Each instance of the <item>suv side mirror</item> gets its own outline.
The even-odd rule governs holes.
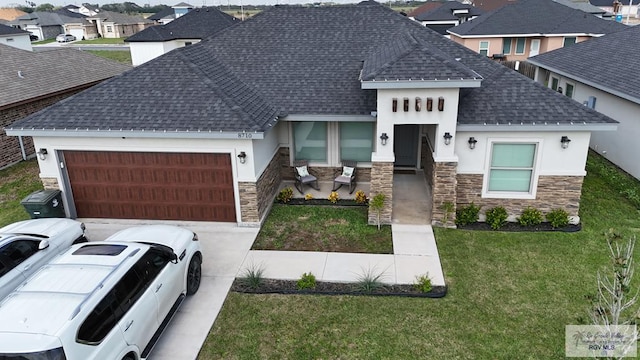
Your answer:
[[[49,247],[49,242],[47,240],[43,240],[39,242],[38,246],[38,250],[43,250]]]

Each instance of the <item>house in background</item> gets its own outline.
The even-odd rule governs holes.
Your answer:
[[[53,12],[33,12],[19,17],[10,22],[10,26],[18,27],[23,30],[27,31],[36,36],[41,40],[51,39],[64,32],[64,28],[63,26],[65,22],[64,16]],[[66,20],[75,21],[75,19],[66,19]]]
[[[23,50],[32,51],[32,47],[30,39],[30,33],[26,31],[20,29],[5,25],[0,24],[0,44],[6,45]]]
[[[34,52],[17,49],[0,44],[0,83],[2,87],[0,94],[0,129],[9,126],[14,122],[109,78],[128,70],[129,66],[98,57],[88,53],[71,49],[61,49],[39,52]],[[0,169],[33,156],[35,151],[31,137],[8,137],[3,130],[0,134]]]
[[[161,25],[165,25],[179,17],[185,15],[190,11],[194,9],[194,6],[182,2],[175,5],[170,8],[165,9],[147,18],[150,20],[152,20]]]
[[[74,35],[79,40],[95,39],[99,36],[95,23],[88,20],[86,15],[66,9],[60,9],[55,11],[56,13],[60,15],[63,22],[63,33]]]
[[[516,3],[519,0],[469,0],[463,2],[469,2],[475,7],[483,11],[487,12],[495,10],[504,6]]]
[[[472,50],[484,55],[505,58],[509,60],[525,60],[529,57],[584,41],[588,39],[623,30],[627,26],[611,21],[602,19],[579,10],[563,5],[552,0],[520,0],[516,3],[504,6],[495,11],[466,22],[448,30],[452,40],[463,45]]]
[[[429,2],[411,12],[408,16],[419,22],[423,25],[443,35],[448,36],[447,30],[451,28],[474,18],[485,12],[471,5],[462,3],[457,1],[446,1],[444,2]]]
[[[109,38],[125,38],[154,25],[153,21],[140,17],[128,15],[110,11],[99,11],[96,15],[90,16],[87,19],[95,24],[100,37]]]
[[[590,4],[588,0],[554,0],[554,1],[569,7],[571,7],[601,18],[611,19],[612,14],[600,8]]]
[[[186,14],[179,17],[175,20],[165,25],[154,26],[146,29],[126,39],[129,44],[133,66],[136,66],[146,62],[177,48],[197,43],[206,38],[228,27],[240,22],[238,19],[221,11],[214,7],[204,7],[192,10]]]
[[[38,163],[44,186],[63,190],[65,206],[71,217],[221,221],[256,227],[264,220],[283,181],[293,179],[292,164],[304,158],[321,181],[332,181],[345,160],[357,160],[358,182],[370,183],[370,196],[385,194],[381,222],[391,223],[393,216],[395,169],[411,170],[430,196],[423,198],[431,210],[421,212],[422,219],[438,224],[452,220],[442,207],[447,202],[458,208],[474,203],[486,209],[504,205],[513,220],[528,205],[545,212],[562,207],[577,221],[591,131],[615,130],[617,122],[529,79],[434,32],[383,5],[371,1],[353,5],[318,7],[276,6],[191,46],[179,48],[6,127],[9,136],[33,136],[36,149],[46,149],[49,155]],[[371,223],[377,214],[369,213]]]
[[[617,0],[618,5],[615,5],[616,0],[589,0],[590,4],[599,8],[608,13],[622,16],[624,22],[628,17],[633,19],[638,18],[639,12],[639,8],[640,0]]]
[[[640,57],[637,52],[640,47],[640,26],[634,26],[624,30],[566,48],[560,49],[531,58],[529,62],[537,66],[536,80],[588,107],[619,121],[618,132],[594,133],[589,146],[636,178],[640,179],[640,163],[637,158],[640,153],[640,124],[638,120],[640,112],[640,79],[637,75],[637,70],[640,66]]]

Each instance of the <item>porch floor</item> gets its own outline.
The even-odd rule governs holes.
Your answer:
[[[311,194],[314,199],[327,199],[331,192],[332,192],[333,182],[329,181],[319,181],[318,183],[320,190],[317,190],[308,185],[303,186],[304,194],[302,194],[294,187],[294,181],[289,181],[285,180],[280,183],[279,191],[287,187],[293,188],[293,198],[304,198],[306,194]],[[356,187],[352,194],[349,194],[349,186],[344,185],[339,189],[337,191],[339,195],[339,199],[355,199],[355,193],[359,190],[363,190],[368,196],[370,189],[370,182],[358,182]]]
[[[392,223],[397,224],[430,225],[432,213],[432,195],[430,186],[427,185],[423,170],[417,170],[415,174],[394,174],[393,179],[393,204]]]

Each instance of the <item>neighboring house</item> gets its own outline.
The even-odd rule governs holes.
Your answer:
[[[183,2],[181,2],[171,7],[174,9],[175,14],[175,18],[178,18],[184,15],[185,15],[194,8],[194,6]]]
[[[593,133],[590,146],[595,150],[635,177],[640,179],[640,163],[637,158],[640,153],[640,123],[638,119],[640,112],[640,79],[637,75],[637,70],[640,66],[640,57],[637,52],[640,47],[640,26],[634,26],[626,30],[581,43],[574,47],[560,49],[528,59],[531,63],[539,67],[536,76],[537,81],[583,104],[620,122],[617,132]]]
[[[90,39],[95,39],[99,36],[97,29],[96,24],[88,20],[86,15],[66,9],[61,9],[56,11],[57,14],[62,15],[64,33],[71,34],[75,36],[77,40]]]
[[[13,20],[18,17],[21,16],[25,15],[26,13],[20,10],[13,8],[0,8],[0,20],[5,20],[9,21]]]
[[[169,24],[150,27],[124,40],[129,43],[133,66],[137,66],[164,54],[174,49],[197,43],[206,38],[228,27],[240,22],[238,19],[219,10],[213,7],[204,7],[195,9],[171,22]]]
[[[617,0],[589,0],[590,4],[599,8],[609,13],[620,15],[625,19],[628,17],[637,18],[640,0],[622,0],[616,1],[620,4],[614,7],[614,2]]]
[[[474,18],[484,13],[485,12],[469,4],[464,4],[457,1],[444,1],[446,2],[437,3],[439,6],[425,10],[419,13],[412,13],[415,15],[408,15],[409,17],[414,19],[423,25],[443,35],[448,36],[447,30],[451,28]],[[431,5],[430,2],[424,5]]]
[[[472,50],[487,56],[504,57],[508,60],[524,60],[531,56],[543,53],[580,42],[595,37],[625,29],[625,25],[586,14],[583,11],[565,6],[552,0],[520,0],[516,3],[505,6],[448,30],[452,40],[465,46]]]
[[[17,49],[0,44],[0,83],[2,87],[0,94],[0,127],[6,127],[18,120],[23,118],[106,79],[121,73],[131,67],[95,56],[88,53],[70,49],[61,49],[39,52],[34,52]],[[0,169],[7,166],[33,156],[35,152],[31,137],[7,137],[3,130],[0,134]]]
[[[97,37],[97,31],[94,24],[87,20],[86,16],[63,9],[54,12],[35,12],[21,16],[10,22],[11,25],[18,27],[35,35],[41,40],[54,38],[58,35],[64,33],[71,33],[79,39],[89,39]]]
[[[165,9],[147,18],[161,25],[165,25],[179,17],[185,15],[194,8],[193,6],[182,2],[177,4],[170,8]]]
[[[8,45],[9,46],[28,51],[32,51],[32,47],[30,39],[30,33],[26,31],[20,29],[5,25],[0,24],[0,44]]]
[[[108,38],[126,38],[153,25],[153,21],[140,17],[128,15],[110,11],[101,11],[94,15],[88,17],[88,20],[94,22],[101,37]]]
[[[570,7],[577,9],[595,16],[597,17],[609,19],[612,17],[612,14],[598,7],[591,5],[588,0],[553,0],[556,2],[564,5]]]
[[[97,15],[101,10],[97,6],[86,3],[85,3],[81,5],[81,6],[74,10],[71,10],[77,12],[84,15],[88,17]]]
[[[434,223],[442,223],[446,216],[442,204],[449,203],[458,208],[473,203],[486,209],[503,205],[514,219],[528,205],[545,212],[563,207],[576,222],[591,131],[615,130],[616,122],[432,31],[385,6],[372,1],[353,5],[320,7],[278,6],[215,34],[200,43],[175,50],[5,128],[10,136],[33,136],[35,147],[49,152],[44,160],[39,160],[40,175],[46,187],[62,189],[69,216],[235,222],[244,226],[259,225],[266,216],[283,180],[293,179],[292,162],[304,158],[321,181],[332,181],[343,160],[358,160],[358,182],[370,183],[370,195],[385,194],[381,222],[392,222],[394,168],[424,170],[433,213],[420,214]],[[377,215],[371,212],[368,219],[373,223]]]
[[[471,0],[470,2],[475,7],[484,11],[487,12],[495,10],[507,5],[513,4],[517,2],[517,0]]]

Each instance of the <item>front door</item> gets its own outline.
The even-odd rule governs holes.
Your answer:
[[[538,39],[532,39],[531,42],[530,48],[530,52],[529,56],[534,56],[539,54],[540,46],[540,40]]]
[[[396,125],[394,128],[394,148],[395,160],[394,167],[417,167],[417,150],[419,134],[419,125]]]

